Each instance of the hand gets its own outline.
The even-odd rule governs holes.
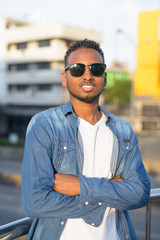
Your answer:
[[[112,181],[118,181],[122,182],[123,180],[123,178],[119,175],[117,176],[116,176],[109,180]]]
[[[55,174],[54,186],[54,190],[60,192],[58,193],[65,194],[71,196],[80,195],[80,193],[79,180],[77,176],[74,176],[66,174]]]

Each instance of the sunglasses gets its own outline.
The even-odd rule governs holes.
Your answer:
[[[86,66],[87,68],[88,66],[93,76],[98,77],[102,76],[104,73],[106,68],[106,64],[100,63],[96,63],[88,65],[83,64],[79,63],[73,63],[75,64],[70,64],[65,67],[65,71],[70,70],[70,74],[74,77],[80,77],[84,74]]]

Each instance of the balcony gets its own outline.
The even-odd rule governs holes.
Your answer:
[[[30,84],[47,83],[61,83],[61,73],[59,70],[47,69],[35,69],[31,70],[21,71],[16,71],[8,72],[6,75],[6,79],[7,85],[12,84]]]
[[[9,91],[11,92],[7,94],[6,101],[8,105],[30,106],[55,106],[59,105],[64,104],[65,98],[65,94],[64,89],[60,86],[54,86],[53,84],[53,86],[50,90],[40,91],[35,88],[37,87],[30,87],[26,90],[22,91]]]
[[[6,60],[10,62],[11,61],[15,61],[16,58],[16,61],[38,61],[42,60],[51,61],[63,61],[66,48],[59,48],[57,49],[49,47],[44,47],[46,48],[33,48],[18,50],[14,49],[10,51],[7,52],[6,56]]]

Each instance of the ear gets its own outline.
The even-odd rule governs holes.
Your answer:
[[[105,72],[104,81],[104,86],[108,85],[107,84],[107,72]]]
[[[67,87],[67,83],[66,74],[64,71],[62,74],[62,85],[63,87]]]

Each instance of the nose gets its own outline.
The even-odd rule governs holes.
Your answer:
[[[85,67],[85,71],[83,75],[83,78],[87,80],[93,80],[93,76],[90,70],[90,68],[91,67],[87,66]]]

